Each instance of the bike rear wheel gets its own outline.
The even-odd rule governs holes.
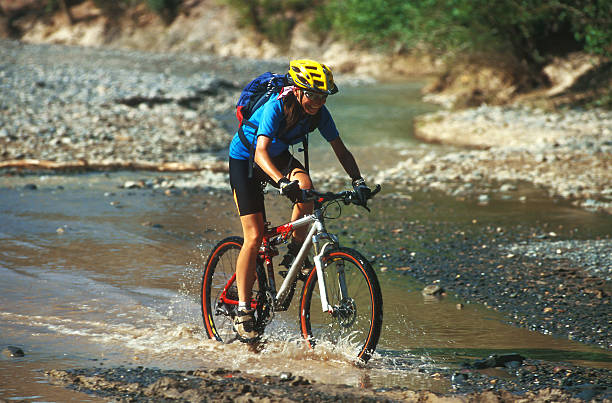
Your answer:
[[[321,343],[330,343],[344,350],[349,351],[351,356],[356,356],[363,362],[367,362],[376,348],[382,327],[383,307],[382,295],[377,277],[369,262],[357,251],[347,248],[336,248],[326,253],[322,258],[323,271],[325,278],[329,304],[334,308],[334,314],[322,311],[316,270],[312,270],[305,283],[300,304],[300,321],[302,335],[311,347]]]
[[[231,343],[237,339],[233,327],[233,321],[238,305],[238,295],[235,278],[236,264],[239,252],[243,244],[243,237],[232,236],[224,239],[215,246],[210,254],[204,267],[201,292],[201,305],[204,328],[208,337],[224,343]],[[260,283],[264,279],[260,272],[253,286],[253,301],[262,301],[262,295],[259,290],[264,288]],[[256,312],[256,322],[260,321],[265,304],[258,302]],[[258,267],[258,272],[262,269]]]

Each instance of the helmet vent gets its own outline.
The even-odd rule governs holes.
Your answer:
[[[336,86],[334,83],[332,73],[328,66],[322,64],[312,60],[302,59],[304,60],[292,60],[290,63],[290,67],[288,73],[295,85],[303,89],[329,94],[333,94],[338,91]]]

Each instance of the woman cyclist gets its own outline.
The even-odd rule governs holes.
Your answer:
[[[291,219],[295,220],[312,212],[313,203],[301,201],[301,189],[312,189],[313,185],[310,176],[302,164],[291,155],[288,146],[301,142],[311,129],[312,122],[330,144],[338,160],[350,178],[360,201],[365,204],[370,193],[353,156],[343,143],[328,109],[324,106],[327,96],[338,92],[331,71],[326,65],[310,60],[292,60],[287,75],[288,84],[277,96],[273,96],[253,113],[248,124],[242,126],[243,133],[249,144],[255,144],[254,157],[254,167],[248,168],[252,164],[251,151],[244,145],[238,132],[232,140],[229,153],[230,182],[242,225],[244,242],[239,254],[236,266],[236,278],[239,300],[239,305],[233,328],[242,342],[251,342],[260,337],[254,327],[253,311],[250,304],[256,269],[256,260],[261,243],[264,229],[264,201],[261,182],[267,182],[280,189],[280,193],[289,198],[294,204]],[[307,234],[303,231],[295,231],[288,247],[289,253],[281,264],[289,266]]]

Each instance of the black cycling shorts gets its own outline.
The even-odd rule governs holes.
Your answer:
[[[240,216],[257,213],[265,213],[264,204],[263,187],[262,183],[270,183],[272,186],[277,187],[276,182],[269,177],[257,164],[254,164],[253,171],[253,177],[248,177],[250,160],[244,160],[229,158],[229,165],[230,183],[238,211]],[[283,175],[289,174],[293,169],[298,168],[305,170],[300,161],[293,157],[288,150],[271,159],[275,166],[280,170]]]

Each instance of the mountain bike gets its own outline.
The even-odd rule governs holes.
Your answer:
[[[339,218],[341,207],[335,217],[328,216],[328,208],[332,205],[360,204],[354,191],[348,191],[323,193],[312,190],[303,190],[303,200],[314,202],[314,213],[276,227],[266,221],[263,239],[256,262],[256,278],[251,306],[254,310],[256,328],[261,334],[273,318],[275,312],[285,311],[289,308],[298,282],[303,281],[299,307],[299,322],[301,334],[310,348],[320,343],[331,343],[340,347],[362,362],[367,362],[375,350],[381,332],[383,313],[383,301],[380,286],[375,272],[366,258],[355,250],[341,246],[338,237],[326,230],[325,219]],[[233,329],[233,321],[238,305],[235,268],[238,255],[244,240],[237,236],[230,236],[218,242],[210,254],[204,268],[201,293],[201,305],[205,331],[209,338],[229,344],[237,339]],[[277,292],[273,262],[273,258],[279,255],[278,247],[290,241],[293,230],[310,225],[306,239],[288,270],[280,273],[285,276]],[[312,248],[314,267],[303,267]],[[378,184],[371,194],[370,198],[381,190]]]

